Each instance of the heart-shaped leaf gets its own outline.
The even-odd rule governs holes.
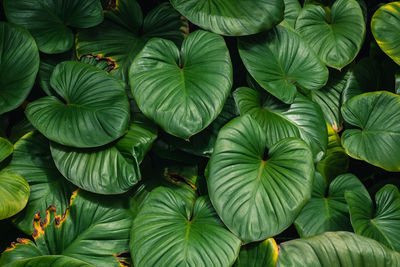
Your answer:
[[[307,5],[303,8],[298,17],[296,23],[296,30],[310,45],[326,65],[340,70],[354,60],[356,56],[361,48],[366,32],[366,27],[362,11],[360,6],[356,0],[336,0],[331,8],[317,5]]]
[[[8,264],[2,265],[5,267],[25,267],[27,266],[32,267],[53,266],[57,266],[80,267],[94,267],[94,266],[85,262],[70,257],[57,255],[55,256],[40,256],[26,259],[22,259],[17,261],[10,262],[10,264]]]
[[[0,115],[16,108],[21,105],[28,95],[34,83],[39,66],[39,53],[35,41],[29,33],[21,27],[5,22],[0,22],[0,40],[1,44],[0,51],[1,55],[0,68]]]
[[[272,238],[256,243],[251,243],[246,245],[241,248],[238,259],[233,266],[236,267],[275,267],[278,256],[278,247],[275,240]]]
[[[10,217],[14,215],[23,209],[26,205],[28,201],[29,195],[29,186],[25,179],[19,175],[5,172],[0,172],[0,220]]]
[[[219,0],[210,1],[204,0],[171,0],[172,6],[193,23],[205,29],[222,35],[235,36],[249,35],[270,29],[283,20],[284,10],[284,0],[253,0],[250,5],[246,0],[229,0],[231,1]]]
[[[46,1],[40,0],[3,0],[4,8],[8,21],[20,25],[29,30],[35,39],[41,52],[52,54],[64,52],[72,48],[74,41],[74,36],[73,32],[68,26],[79,28],[87,28],[92,27],[102,22],[103,18],[102,8],[99,0],[87,0],[83,2],[79,0],[50,0]]]
[[[183,41],[184,35],[188,30],[187,21],[183,20],[178,12],[175,11],[169,3],[164,3],[151,10],[143,20],[142,10],[136,0],[118,0],[115,7],[105,12],[105,19],[103,23],[93,28],[85,30],[79,31],[76,38],[76,50],[78,57],[89,54],[100,57],[103,57],[115,62],[115,69],[112,73],[128,83],[128,73],[132,62],[148,40],[154,37],[158,37],[168,39],[174,41],[178,46]]]
[[[43,134],[49,139],[58,143],[68,146],[85,148],[101,146],[111,142],[123,135],[127,129],[129,117],[129,102],[124,88],[120,81],[112,77],[105,72],[94,67],[83,63],[70,61],[72,62],[63,62],[56,67],[51,77],[51,84],[56,93],[60,96],[60,99],[54,96],[47,96],[30,103],[27,107],[25,112],[30,122]]]
[[[400,251],[400,194],[398,188],[393,185],[387,185],[378,191],[375,197],[376,205],[371,199],[368,193],[358,192],[346,192],[346,200],[349,206],[352,225],[356,233],[376,240],[388,247],[395,250]]]
[[[133,263],[136,267],[147,266],[222,266],[231,266],[234,262],[239,252],[241,242],[237,237],[227,230],[221,222],[214,210],[207,196],[201,197],[194,201],[186,198],[170,189],[164,187],[160,187],[152,191],[133,223],[130,247]]]
[[[64,176],[71,182],[81,188],[88,191],[100,194],[120,194],[127,191],[131,188],[139,181],[140,177],[139,163],[142,159],[156,137],[155,133],[148,130],[138,124],[132,123],[126,135],[115,143],[98,148],[86,149],[80,149],[63,146],[56,143],[51,143],[51,153],[57,167]]]
[[[400,96],[385,91],[362,94],[351,99],[342,106],[342,114],[346,122],[362,129],[349,129],[344,132],[342,136],[342,144],[347,154],[354,158],[364,160],[369,163],[389,171],[400,171],[400,137]]]
[[[133,62],[130,72],[130,83],[133,95],[141,111],[163,128],[166,132],[178,137],[186,139],[207,127],[218,115],[221,111],[232,86],[232,67],[229,52],[223,38],[215,34],[199,30],[189,35],[182,44],[180,51],[172,41],[157,38],[149,41]]]
[[[126,206],[127,202],[124,197],[119,197],[101,196],[82,191],[75,191],[71,197],[69,209],[61,216],[55,216],[55,206],[50,206],[44,214],[37,214],[33,222],[34,228],[33,236],[35,243],[29,242],[24,242],[15,245],[3,253],[0,262],[3,263],[10,263],[17,260],[26,259],[43,255],[62,255],[74,258],[99,267],[113,266],[117,267],[127,262],[125,257],[119,255],[128,251],[128,240],[132,222]]]
[[[70,196],[73,190],[73,186],[59,173],[53,162],[50,151],[48,140],[37,132],[30,132],[21,138],[15,145],[13,154],[10,164],[2,171],[20,175],[30,184],[30,193],[28,202],[26,208],[13,219],[14,223],[27,234],[31,234],[33,230],[32,221],[38,211],[44,215],[47,208],[52,205],[58,206],[57,215],[64,213],[67,207]]]
[[[268,136],[267,145],[271,146],[277,142],[288,137],[298,137],[303,139],[306,143],[310,145],[316,161],[319,161],[325,154],[327,146],[327,134],[324,117],[319,106],[300,94],[299,93],[292,104],[287,104],[283,103],[271,95],[264,91],[241,87],[234,92],[234,97],[241,115],[249,114],[257,121],[264,130],[264,133]]]
[[[312,237],[294,240],[283,243],[281,243],[278,258],[277,267],[290,267],[288,266],[305,267],[345,266],[360,267],[387,267],[400,266],[400,254],[387,248],[375,240],[347,232],[329,232]]]
[[[297,230],[300,236],[303,237],[311,236],[330,231],[351,231],[352,229],[349,216],[348,207],[345,198],[345,192],[348,191],[367,192],[363,185],[357,177],[351,174],[346,174],[338,176],[329,184],[326,181],[317,171],[314,177],[313,193],[311,198],[296,219],[295,224]]]
[[[400,41],[399,30],[400,32],[400,2],[396,1],[384,5],[379,8],[375,13],[372,18],[371,23],[371,28],[373,35],[377,42],[380,48],[391,58],[398,64],[400,65],[400,49],[398,45]]]
[[[311,196],[312,184],[314,169],[312,152],[305,142],[297,138],[286,138],[268,147],[268,137],[261,126],[250,116],[246,115],[236,118],[222,128],[217,139],[213,154],[209,162],[207,182],[210,198],[218,214],[230,230],[241,238],[245,243],[264,239],[280,233],[292,224],[295,218]]]
[[[302,40],[300,36],[291,30],[281,26],[277,26],[270,31],[247,37],[240,37],[238,46],[240,55],[246,68],[255,80],[267,91],[282,101],[289,104],[293,102],[296,97],[297,90],[296,86],[309,90],[315,90],[319,89],[325,85],[328,79],[328,70],[318,57],[306,43]]]

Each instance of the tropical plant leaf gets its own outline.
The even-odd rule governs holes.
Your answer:
[[[258,243],[253,243],[243,246],[240,251],[239,256],[237,260],[233,266],[236,267],[275,267],[278,256],[278,247],[273,237]]]
[[[1,162],[13,153],[13,145],[6,139],[0,137],[0,162]]]
[[[328,70],[318,57],[306,43],[302,40],[300,36],[291,30],[281,26],[277,26],[271,30],[254,36],[240,37],[238,45],[240,56],[246,68],[255,80],[267,91],[282,101],[288,104],[292,103],[296,97],[297,86],[309,90],[315,90],[319,89],[325,85],[328,79]]]
[[[244,87],[240,87],[234,93],[234,97],[241,115],[249,114],[259,123],[267,137],[267,145],[271,146],[277,142],[288,137],[298,137],[304,140],[311,148],[314,155],[315,161],[319,161],[325,154],[327,146],[327,134],[324,117],[319,106],[298,93],[297,96],[292,104],[285,104],[263,90],[257,90]]]
[[[73,186],[59,173],[53,162],[50,151],[48,140],[37,132],[30,132],[21,138],[14,146],[14,152],[10,164],[2,171],[20,175],[29,183],[30,189],[30,193],[28,202],[26,208],[13,219],[16,225],[27,234],[31,234],[33,230],[32,220],[37,212],[44,214],[47,207],[53,205],[58,207],[57,215],[65,213],[69,198],[73,190]]]
[[[120,194],[129,190],[139,181],[141,177],[139,167],[139,163],[150,148],[157,136],[156,132],[151,131],[155,129],[147,129],[141,125],[136,123],[131,123],[127,134],[115,143],[98,148],[84,149],[79,149],[60,145],[56,143],[51,143],[51,150],[52,156],[57,167],[64,176],[71,182],[81,188],[88,191],[100,194]]]
[[[343,120],[342,116],[340,112],[340,108],[342,103],[341,100],[342,93],[347,84],[349,78],[351,74],[351,72],[347,70],[343,70],[340,72],[332,69],[330,72],[330,76],[327,84],[322,88],[320,90],[308,91],[308,97],[314,102],[318,104],[321,108],[324,115],[326,121],[336,132],[340,132],[343,126]]]
[[[130,85],[137,104],[142,112],[157,123],[166,132],[178,137],[186,139],[206,128],[220,113],[232,87],[232,67],[229,52],[223,38],[215,34],[199,30],[191,34],[184,40],[180,51],[172,41],[161,39],[151,39],[133,61],[130,73]]]
[[[26,206],[29,196],[29,186],[23,177],[17,174],[8,173],[4,172],[0,172],[0,220],[11,217],[22,210]]]
[[[349,167],[349,158],[341,145],[341,140],[339,136],[335,130],[328,124],[328,147],[327,152],[325,156],[321,161],[317,163],[316,169],[325,179],[329,183],[336,177],[341,174],[346,173]]]
[[[34,229],[33,236],[35,243],[20,244],[2,254],[1,262],[11,262],[17,258],[30,258],[32,254],[51,255],[62,255],[74,258],[96,266],[118,266],[127,259],[117,256],[128,251],[128,244],[129,234],[131,227],[131,219],[129,215],[126,199],[122,197],[101,196],[82,191],[75,191],[71,197],[69,209],[61,216],[55,216],[55,207],[51,206],[47,209],[45,214],[37,215],[33,223]]]
[[[288,138],[280,141],[271,146],[268,145],[268,137],[261,126],[250,116],[246,115],[234,119],[222,128],[217,139],[213,154],[208,164],[208,174],[207,181],[210,198],[218,214],[229,229],[241,238],[245,243],[264,239],[278,234],[290,226],[311,195],[312,183],[314,172],[313,158],[311,150],[305,142],[297,138]]]
[[[129,104],[127,95],[121,82],[95,67],[83,63],[70,61],[72,62],[63,62],[56,67],[51,77],[51,84],[56,93],[60,96],[60,99],[54,96],[47,96],[30,103],[27,107],[25,112],[30,122],[43,134],[49,139],[63,145],[83,148],[100,146],[111,142],[122,136],[127,129],[129,117]]]
[[[72,48],[74,41],[74,32],[67,26],[79,28],[87,28],[95,26],[103,21],[103,14],[101,5],[99,0],[88,0],[84,2],[77,0],[61,0],[57,1],[53,0],[48,1],[38,0],[3,0],[4,8],[8,21],[20,25],[29,30],[32,35],[35,39],[41,52],[52,54],[64,52]]]
[[[112,73],[128,83],[128,74],[132,61],[145,45],[147,41],[154,37],[158,37],[168,39],[174,41],[178,46],[183,41],[184,35],[188,30],[188,26],[179,13],[175,11],[169,3],[164,3],[151,10],[143,20],[142,10],[136,0],[117,0],[115,8],[105,12],[105,21],[96,27],[90,29],[79,31],[76,38],[76,50],[78,57],[89,54],[96,56],[104,57],[115,62],[116,68]]]
[[[351,222],[355,232],[358,234],[374,239],[380,242],[386,246],[397,251],[400,251],[400,195],[398,188],[396,186],[388,184],[378,191],[375,197],[376,205],[371,199],[368,192],[346,192],[346,200],[349,206],[351,218]]]
[[[361,48],[366,32],[366,27],[362,11],[360,6],[356,0],[338,0],[333,3],[332,8],[326,7],[324,8],[318,5],[306,5],[302,10],[296,21],[296,30],[310,45],[326,65],[340,70],[354,60]]]
[[[34,83],[39,67],[39,53],[35,42],[31,35],[23,28],[13,24],[4,22],[0,22],[0,38],[1,44],[0,51],[1,55],[0,70],[0,115],[4,113],[12,110],[20,106],[27,97]]]
[[[231,266],[234,262],[239,252],[241,241],[234,235],[225,228],[215,212],[207,196],[201,197],[194,201],[183,197],[172,190],[164,187],[159,187],[151,192],[149,196],[133,223],[130,247],[133,263],[136,266],[178,266],[182,265],[193,266]]]
[[[255,34],[270,29],[283,20],[284,12],[284,0],[255,0],[250,4],[245,0],[233,0],[229,1],[219,0],[212,1],[200,0],[170,0],[175,9],[176,9],[193,23],[205,29],[219,34],[231,36],[239,36]]]
[[[342,107],[342,114],[346,122],[359,128],[356,129],[349,129],[344,132],[342,136],[342,144],[347,154],[354,158],[364,160],[371,164],[389,171],[400,171],[400,144],[398,141],[400,137],[400,96],[384,91],[378,92],[366,93],[355,97],[348,101]]]
[[[352,231],[349,215],[348,206],[345,199],[345,192],[352,191],[367,193],[365,188],[358,178],[352,174],[344,174],[337,177],[330,183],[325,180],[317,171],[314,177],[314,183],[312,196],[295,221],[295,225],[300,237],[304,237],[316,235],[324,232],[335,231]]]
[[[398,64],[400,65],[400,50],[398,44],[400,42],[400,38],[398,34],[400,30],[400,2],[396,1],[384,5],[379,8],[375,13],[372,18],[371,23],[371,28],[373,35],[377,42],[380,48],[391,58]]]
[[[299,239],[281,243],[277,265],[277,267],[285,267],[294,266],[298,267],[307,266],[319,267],[328,266],[377,267],[391,267],[400,265],[400,254],[385,247],[375,240],[347,232],[328,232],[323,234],[308,238]]]
[[[284,16],[284,20],[283,22],[287,23],[290,27],[295,28],[295,24],[298,16],[302,8],[298,0],[284,0],[285,5]]]

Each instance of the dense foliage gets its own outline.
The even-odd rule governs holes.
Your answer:
[[[202,266],[206,267],[245,266],[303,266],[387,267],[400,266],[400,24],[400,2],[369,0],[183,0],[0,0],[0,202],[0,266]]]

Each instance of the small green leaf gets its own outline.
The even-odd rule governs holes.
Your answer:
[[[19,175],[5,172],[1,172],[0,175],[0,220],[11,217],[22,210],[26,205],[28,201],[29,193],[30,189],[28,184],[23,177]]]
[[[241,248],[238,259],[233,266],[236,267],[275,267],[278,256],[278,245],[272,237],[268,239],[257,243],[251,243],[246,245]]]

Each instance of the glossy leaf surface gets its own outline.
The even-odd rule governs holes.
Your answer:
[[[25,179],[19,175],[5,172],[0,172],[0,220],[11,217],[23,209],[26,205],[28,200],[29,194],[29,186]]]
[[[237,260],[233,266],[236,267],[275,267],[278,256],[278,247],[275,240],[272,238],[257,243],[253,243],[243,246],[240,251],[239,256]]]

